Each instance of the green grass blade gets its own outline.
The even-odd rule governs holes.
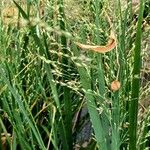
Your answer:
[[[31,113],[29,118],[28,112],[29,114],[29,108],[27,108],[27,104],[25,109],[25,107],[22,100],[21,99],[20,95],[17,93],[17,89],[10,84],[10,83],[4,74],[5,73],[1,70],[0,69],[0,73],[3,78],[3,80],[12,94],[14,98],[15,102],[17,102],[20,109],[23,114],[27,120],[36,138],[39,143],[40,146],[43,150],[47,148],[45,147],[42,139],[38,129],[33,119],[33,115],[32,117]],[[31,116],[32,120],[30,119]],[[27,109],[28,111],[26,111]]]
[[[141,0],[140,3],[140,8],[138,20],[136,36],[135,43],[134,54],[134,58],[133,75],[131,97],[129,115],[129,125],[130,123],[129,130],[129,149],[131,150],[135,150],[137,149],[136,145],[137,139],[137,123],[138,105],[139,96],[140,82],[140,77],[141,59],[141,47],[142,27],[143,14],[144,8],[144,0]]]
[[[100,116],[96,108],[97,108],[97,106],[95,102],[95,99],[92,93],[91,80],[91,78],[88,72],[87,73],[87,69],[83,67],[78,67],[79,75],[80,75],[80,79],[82,86],[83,87],[86,99],[88,111],[89,111],[90,117],[93,127],[95,135],[99,149],[106,150],[107,150],[107,145],[104,131],[102,120],[101,121]],[[75,44],[73,47],[75,55],[78,56],[79,56],[80,53],[79,52],[75,46]],[[79,63],[81,63],[80,61]]]
[[[29,18],[27,14],[25,12],[18,4],[16,1],[13,1],[15,5],[16,5],[23,17],[23,18],[28,20]]]
[[[64,106],[65,120],[66,135],[68,148],[68,149],[72,149],[73,148],[72,137],[72,110],[71,95],[70,91],[71,92],[69,88],[65,86],[63,88],[64,97],[63,95]],[[64,31],[66,30],[65,20],[64,7],[64,2],[63,0],[59,0],[58,2],[60,18],[59,19],[59,25],[61,30]],[[69,68],[68,58],[67,60],[67,58],[63,56],[62,59],[62,64],[63,64],[66,66],[61,68],[64,70],[62,70],[63,76],[63,82],[67,82],[65,81],[68,80],[68,78],[66,76],[66,70],[70,69]],[[60,39],[61,39],[62,51],[65,55],[66,54],[68,53],[67,46],[67,39],[65,35],[61,35]]]

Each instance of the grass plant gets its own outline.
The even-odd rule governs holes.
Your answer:
[[[148,63],[149,51],[148,47],[150,31],[149,24],[150,13],[149,12],[150,4],[149,0],[141,0],[138,9],[137,13],[135,13],[131,0],[125,1],[116,0],[112,1],[105,0],[101,1],[97,0],[76,1],[70,0],[26,0],[20,1],[14,0],[9,4],[2,0],[0,4],[1,17],[0,22],[0,41],[1,45],[0,50],[0,133],[0,149],[5,150],[15,150],[19,149],[26,150],[35,150],[39,149],[44,150],[54,149],[59,150],[83,149],[96,150],[142,150],[149,149],[149,131],[149,108],[150,82],[149,67],[145,67],[143,63]],[[106,48],[111,34],[112,30],[116,39],[116,47],[110,51],[105,53],[96,52],[90,49],[82,49],[76,42],[88,45],[102,46]],[[112,85],[116,86],[113,90]]]

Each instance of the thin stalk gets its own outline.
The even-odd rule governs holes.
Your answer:
[[[107,140],[105,136],[105,131],[103,127],[103,123],[96,108],[97,108],[97,105],[96,105],[94,96],[89,92],[92,91],[91,84],[91,78],[85,68],[78,68],[79,70],[80,77],[83,88],[85,91],[85,96],[87,100],[87,105],[90,116],[91,121],[94,129],[95,136],[97,140],[97,142],[99,149],[106,150],[107,150],[107,145],[106,140]]]
[[[121,8],[121,4],[120,0],[118,0],[118,2],[116,4],[116,8],[118,8],[115,13],[117,14],[117,17],[119,17],[120,25],[121,28],[119,28],[120,33],[122,33],[117,37],[119,37],[118,42],[117,52],[116,52],[118,56],[116,56],[118,60],[118,68],[116,78],[120,82],[122,87],[124,79],[125,71],[125,25],[125,21],[127,20],[123,21],[123,16]],[[120,131],[118,127],[119,127],[120,123],[120,103],[121,105],[120,98],[120,91],[117,91],[113,94],[112,99],[112,132],[112,141],[111,148],[112,150],[114,149],[119,150],[120,146]],[[119,13],[119,16],[118,15]]]
[[[121,33],[119,37],[120,41],[119,43],[119,47],[120,51],[119,49],[121,55],[119,55],[119,58],[123,60],[121,61],[120,60],[120,67],[119,76],[119,80],[121,83],[121,88],[124,95],[123,96],[123,97],[128,99],[129,100],[129,91],[128,87],[129,83],[128,80],[129,76],[128,78],[129,73],[128,68],[128,64],[126,60],[127,60],[127,55],[126,48],[127,50],[126,43],[126,37],[125,37],[127,29],[127,21],[129,20],[127,20],[129,8],[128,6],[127,9],[125,11],[124,18],[122,15],[120,23],[121,25]],[[123,113],[121,114],[123,115],[120,114],[120,117],[124,116],[125,113],[129,111],[128,102],[129,101],[122,100],[120,98],[122,106],[125,106],[122,108],[121,106],[120,113]],[[127,130],[128,129],[123,129],[125,130],[122,130],[120,134],[122,133],[124,135],[126,134]],[[121,146],[122,148],[122,146],[126,148],[127,150],[127,143],[123,143]],[[126,119],[122,122],[127,122],[129,120],[128,115],[126,115]],[[123,63],[122,65],[121,62]]]
[[[141,27],[142,29],[142,23],[144,8],[145,3],[144,0],[141,0],[140,3],[140,8],[138,20],[136,36],[135,42],[134,57],[133,75],[132,86],[131,93],[131,97],[129,113],[129,125],[130,123],[129,130],[129,149],[131,150],[135,150],[138,148],[136,147],[137,141],[137,124],[138,106],[139,95],[140,83],[140,78],[141,60],[141,42],[142,32]]]
[[[66,135],[68,147],[68,149],[72,149],[72,111],[71,100],[70,89],[68,87],[64,86],[63,89],[63,97],[64,103],[65,117],[65,121]],[[66,30],[65,21],[64,7],[64,3],[63,0],[60,0],[58,1],[59,11],[60,16],[59,21],[60,28],[63,32],[64,31]],[[63,71],[63,82],[67,82],[65,81],[68,80],[65,74],[66,74],[66,70],[68,70],[69,69],[68,60],[66,57],[62,57],[62,64],[63,64],[66,66],[61,69],[63,69],[62,73]],[[68,53],[67,46],[67,38],[63,35],[61,35],[61,39],[62,51],[65,55],[66,54]]]
[[[97,71],[98,77],[97,75],[99,86],[99,93],[101,98],[100,98],[99,102],[102,103],[105,101],[104,97],[105,91],[105,81],[103,65],[102,60],[102,55],[100,54],[96,54],[97,66]],[[96,0],[95,3],[95,20],[96,30],[95,34],[96,36],[95,40],[97,44],[100,44],[100,41],[99,30],[102,26],[101,25],[102,22],[101,22],[99,14],[101,14],[100,6],[102,2],[101,2],[98,0]],[[105,113],[106,112],[102,112],[102,114],[100,116],[101,121],[103,129],[104,129],[104,134],[106,139],[106,143],[107,149],[110,149],[110,145],[111,141],[109,133],[110,124],[108,118]]]
[[[20,59],[21,61],[19,69],[20,67],[20,71],[23,70],[21,74],[22,79],[21,80],[22,88],[25,95],[26,95],[27,86],[27,82],[26,84],[27,81],[27,78],[28,74],[25,69],[24,71],[23,68],[25,68],[25,67],[28,63],[28,61],[26,55],[28,52],[28,47],[27,49],[29,42],[29,37],[26,33],[23,38],[23,47],[21,51]]]
[[[93,127],[96,139],[97,139],[97,142],[99,149],[106,150],[107,150],[107,146],[104,130],[102,123],[102,119],[101,121],[100,116],[96,108],[97,108],[97,104],[95,103],[95,99],[92,93],[91,94],[92,89],[91,84],[91,78],[86,68],[84,67],[78,67],[78,71],[80,76],[80,80],[85,93],[85,95],[87,102],[87,106],[89,113],[90,117]],[[74,54],[78,57],[80,54],[80,53],[76,47],[77,46],[73,45]],[[77,62],[80,63],[82,62]]]

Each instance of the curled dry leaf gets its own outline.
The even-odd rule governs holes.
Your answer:
[[[77,45],[81,48],[83,49],[87,49],[92,50],[96,52],[103,53],[109,52],[110,51],[116,47],[116,43],[115,39],[111,38],[110,38],[107,45],[103,46],[94,46],[90,45],[82,44],[78,42],[74,43]]]
[[[119,81],[118,80],[114,80],[111,84],[111,89],[112,91],[116,91],[120,89],[121,85]]]

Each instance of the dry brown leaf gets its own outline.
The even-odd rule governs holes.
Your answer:
[[[79,47],[83,49],[87,49],[95,51],[95,52],[104,53],[108,52],[112,50],[116,47],[116,43],[115,39],[111,38],[110,40],[109,38],[108,44],[104,46],[94,46],[90,45],[82,44],[78,42],[75,42],[75,44],[79,46]]]
[[[78,42],[75,42],[76,45],[83,49],[87,49],[95,51],[95,52],[104,53],[108,52],[112,50],[116,47],[117,44],[116,39],[114,35],[114,33],[112,30],[111,33],[110,38],[108,42],[105,46],[101,46],[95,45],[96,46],[90,45],[82,44]]]
[[[109,52],[110,51],[114,49],[117,45],[117,41],[115,35],[115,34],[112,29],[110,35],[108,42],[105,46],[97,45],[94,46],[92,45],[83,44],[79,42],[75,42],[75,44],[79,47],[83,49],[92,50],[96,52],[103,53]],[[108,15],[106,15],[107,18],[111,28],[112,28],[112,24],[110,19]]]

